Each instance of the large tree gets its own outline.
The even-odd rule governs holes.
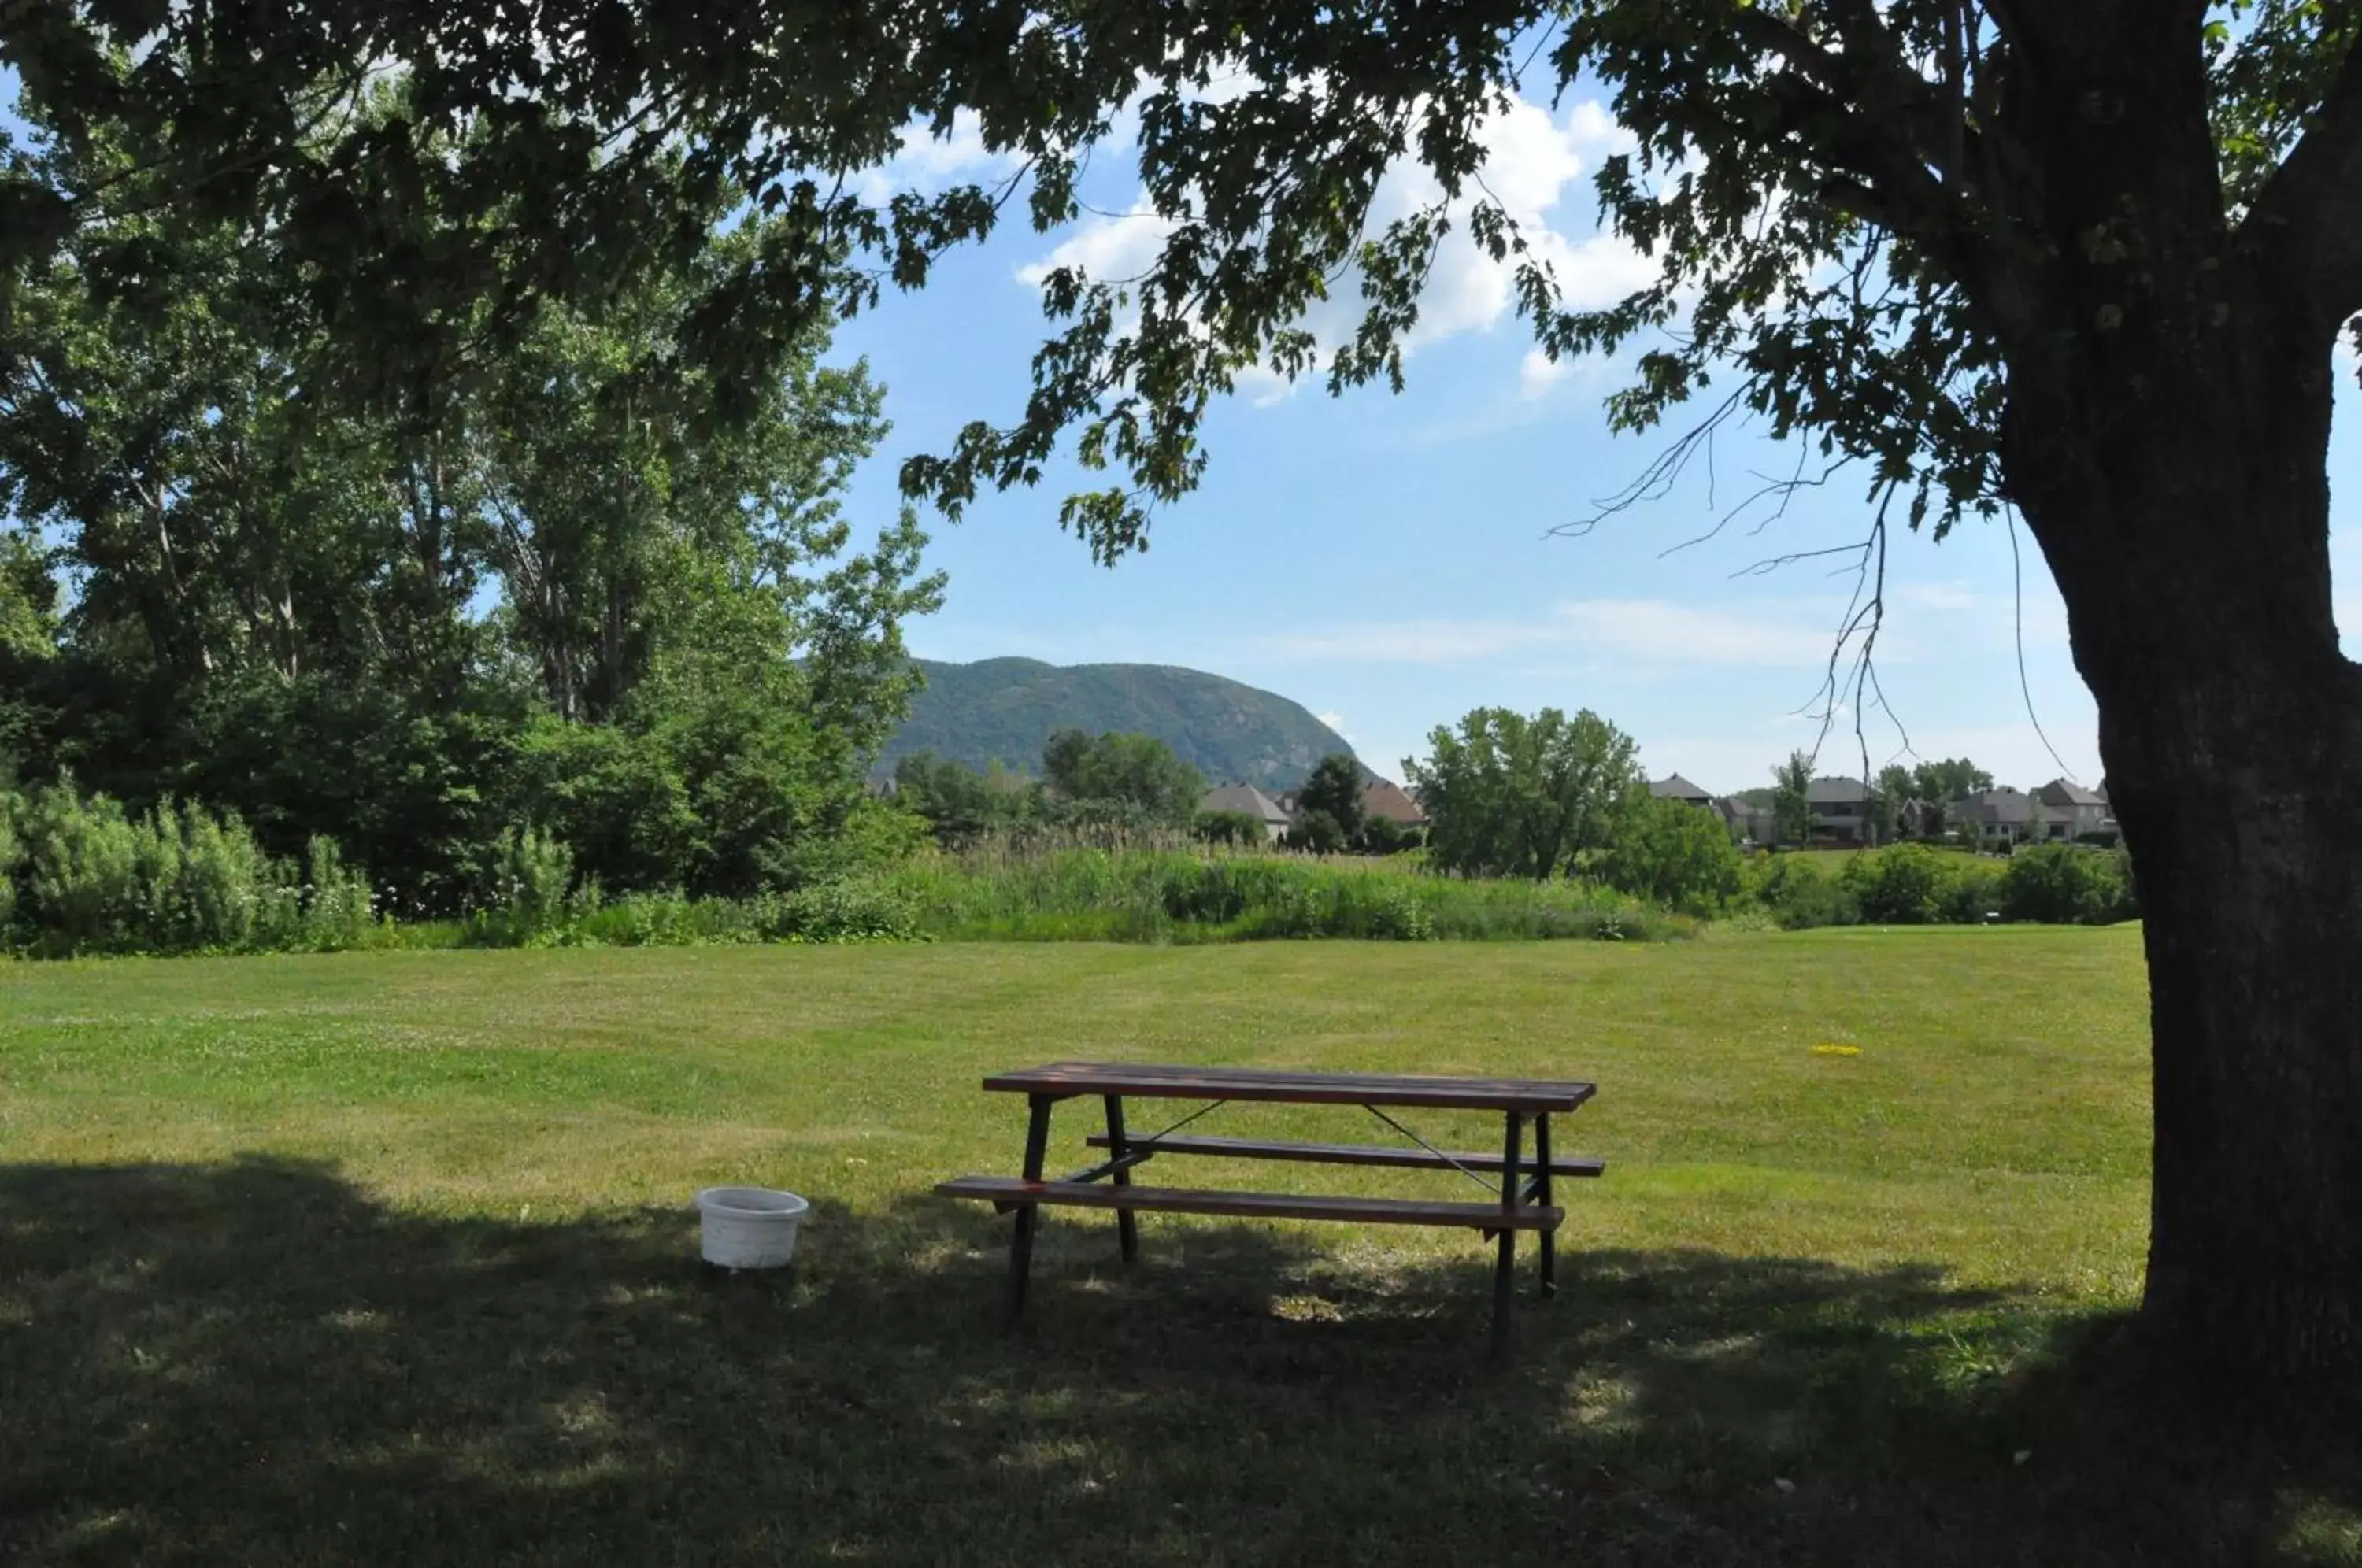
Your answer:
[[[1608,846],[1646,792],[1633,739],[1587,708],[1570,717],[1551,707],[1529,717],[1507,709],[1481,708],[1465,714],[1457,728],[1439,726],[1430,734],[1426,759],[1405,759],[1405,770],[1429,821],[1429,855],[1434,865],[1446,871],[1547,878],[1578,870],[1581,856]]]
[[[701,244],[679,193],[732,174],[790,226],[690,316],[685,342],[725,370],[771,340],[778,324],[922,282],[941,248],[989,229],[1022,181],[869,206],[853,171],[889,152],[902,126],[972,108],[985,145],[1016,155],[1035,225],[1071,220],[1083,155],[1133,107],[1146,204],[1165,221],[1160,257],[1128,282],[1054,270],[1043,285],[1060,334],[1035,359],[1036,392],[1010,425],[977,424],[905,480],[955,508],[986,484],[1033,481],[1064,428],[1122,478],[1065,513],[1104,555],[1140,543],[1146,507],[1197,482],[1204,410],[1252,362],[1346,385],[1395,379],[1441,230],[1457,221],[1519,271],[1519,300],[1551,352],[1638,351],[1636,381],[1610,405],[1626,426],[1651,426],[1695,394],[1863,467],[1882,530],[1889,502],[1939,535],[1959,516],[2017,508],[2059,582],[2079,667],[2096,696],[2111,797],[2141,869],[2154,1000],[2156,1153],[2146,1320],[2192,1363],[2282,1379],[2362,1378],[2362,976],[2346,952],[2362,910],[2362,679],[2341,653],[2330,605],[2325,464],[2334,343],[2362,298],[2362,5],[2338,0],[1351,0],[1317,7],[1240,0],[712,4],[545,6],[528,29],[490,0],[403,7],[330,0],[296,9],[17,6],[0,18],[0,54],[66,128],[129,121],[156,130],[185,205],[240,214],[354,307],[339,319],[400,348],[352,361],[381,381],[432,376],[467,338],[440,295],[456,272],[512,296],[590,291],[641,252]],[[1614,226],[1662,265],[1656,282],[1605,310],[1567,309],[1544,256],[1483,190],[1484,126],[1514,92],[1596,82],[1639,144],[1599,180]],[[418,67],[414,123],[481,127],[467,157],[441,160],[386,128],[304,141],[368,68],[392,60]],[[0,188],[0,234],[18,257],[51,243],[114,199],[108,187],[56,191]],[[386,248],[390,209],[518,199],[513,223],[433,255]],[[1434,173],[1447,199],[1367,233],[1378,179],[1407,158]],[[1366,310],[1357,331],[1323,344],[1299,324],[1352,275]],[[662,171],[667,148],[697,149],[678,177]]]

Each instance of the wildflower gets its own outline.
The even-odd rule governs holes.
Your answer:
[[[1851,1057],[1860,1055],[1860,1047],[1855,1044],[1824,1042],[1810,1046],[1811,1053],[1817,1055]]]

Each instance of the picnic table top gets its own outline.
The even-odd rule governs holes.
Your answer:
[[[1595,1085],[1584,1081],[1265,1070],[1241,1067],[1069,1061],[997,1074],[983,1080],[985,1090],[1066,1096],[1090,1094],[1325,1104],[1386,1105],[1542,1113],[1572,1111],[1595,1094]]]

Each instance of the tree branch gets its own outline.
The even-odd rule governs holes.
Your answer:
[[[2335,83],[2304,134],[2268,181],[2241,227],[2241,237],[2286,264],[2270,271],[2301,280],[2325,328],[2332,332],[2362,309],[2362,44],[2350,40]]]

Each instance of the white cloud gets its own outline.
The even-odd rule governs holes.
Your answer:
[[[1063,268],[1077,268],[1094,281],[1119,283],[1143,272],[1154,260],[1164,242],[1176,226],[1173,221],[1146,211],[1091,215],[1040,261],[1020,268],[1017,275],[1022,282],[1037,287],[1051,271]]]
[[[1416,666],[1450,666],[1551,649],[1601,655],[1640,665],[1810,669],[1827,667],[1835,634],[1835,617],[1822,602],[1790,602],[1770,613],[1761,608],[1694,607],[1654,599],[1598,599],[1563,602],[1538,620],[1429,619],[1352,624],[1269,638],[1264,646],[1275,655],[1300,659]],[[1881,655],[1896,661],[1885,643]]]
[[[1573,364],[1566,359],[1553,360],[1540,348],[1528,349],[1520,367],[1520,395],[1527,399],[1540,398],[1572,372]]]
[[[1522,97],[1487,118],[1478,133],[1486,151],[1482,188],[1470,187],[1447,205],[1453,235],[1440,247],[1420,305],[1420,319],[1404,341],[1407,353],[1452,336],[1490,330],[1512,312],[1518,256],[1496,262],[1469,235],[1468,215],[1480,200],[1496,199],[1517,225],[1533,258],[1548,266],[1569,303],[1581,307],[1607,304],[1654,280],[1658,266],[1610,234],[1571,235],[1553,225],[1563,196],[1601,158],[1629,144],[1629,138],[1595,99],[1578,103],[1559,117]],[[1151,265],[1175,224],[1147,214],[1144,192],[1132,197],[1137,215],[1092,215],[1038,261],[1018,270],[1019,280],[1034,286],[1054,267],[1077,267],[1096,280],[1110,282],[1136,276]],[[1443,201],[1443,187],[1415,157],[1408,157],[1381,179],[1371,202],[1366,230],[1374,237],[1387,226]],[[1300,324],[1328,350],[1348,339],[1365,309],[1356,275],[1350,271],[1327,299],[1313,305]],[[1536,396],[1567,371],[1530,355],[1520,373],[1521,390]],[[1286,394],[1290,386],[1275,373],[1256,369],[1240,378],[1264,403]]]
[[[979,120],[972,110],[956,110],[949,132],[938,137],[926,123],[912,123],[900,131],[900,147],[889,162],[863,172],[856,191],[862,200],[877,205],[904,188],[932,194],[962,181],[977,181],[1005,174],[1014,166],[1007,154],[994,152],[985,146]]]
[[[1348,728],[1344,715],[1335,711],[1326,711],[1314,715],[1319,722],[1346,741],[1350,745],[1359,745]]]

